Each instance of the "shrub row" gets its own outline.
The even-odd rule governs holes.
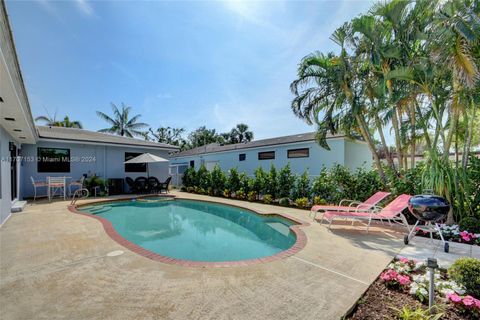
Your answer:
[[[270,170],[266,171],[261,167],[257,168],[252,176],[239,172],[235,167],[224,173],[218,165],[210,172],[202,165],[197,171],[193,168],[187,169],[183,177],[183,184],[186,191],[215,196],[233,197],[253,201],[261,200],[266,203],[277,202],[281,205],[289,205],[293,203],[299,207],[306,208],[314,204],[337,203],[342,199],[363,200],[378,190],[382,189],[381,181],[376,171],[360,168],[353,173],[345,166],[336,165],[329,169],[323,168],[317,177],[311,179],[307,170],[300,175],[293,174],[289,164],[278,170],[272,163]]]

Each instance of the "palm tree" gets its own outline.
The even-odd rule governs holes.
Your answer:
[[[111,103],[113,114],[113,118],[104,113],[100,111],[96,112],[99,117],[109,123],[112,127],[99,130],[99,132],[110,133],[116,134],[121,136],[132,137],[137,136],[141,137],[145,137],[144,132],[140,130],[149,126],[145,123],[137,122],[142,115],[138,114],[129,119],[129,114],[132,108],[122,103],[120,111],[114,103]]]
[[[253,132],[248,130],[249,129],[248,125],[241,123],[236,125],[230,132],[220,134],[221,137],[225,140],[224,142],[228,144],[232,144],[249,142],[253,140],[254,136]]]
[[[348,55],[345,46],[349,31],[349,25],[344,25],[335,31],[331,39],[341,47],[341,53],[338,57],[332,53],[327,55],[317,52],[306,57],[302,60],[298,69],[298,79],[292,82],[291,90],[295,97],[292,103],[292,109],[295,115],[303,119],[310,124],[317,123],[317,140],[322,147],[329,149],[326,139],[327,132],[335,133],[340,130],[350,136],[361,135],[366,142],[372,154],[378,171],[384,181],[385,177],[378,152],[366,117],[364,88],[359,81],[364,75],[359,61]],[[319,119],[321,112],[323,117]]]
[[[475,58],[475,50],[478,50],[480,31],[480,22],[478,18],[480,7],[477,1],[466,0],[453,0],[445,3],[437,13],[433,22],[433,38],[431,42],[431,49],[436,62],[446,63],[451,72],[452,89],[453,91],[452,102],[449,108],[449,114],[450,124],[444,147],[444,157],[448,160],[450,149],[461,115],[468,116],[468,114],[463,111],[467,110],[471,100],[468,98],[463,100],[462,93],[469,92],[476,87],[480,77],[479,67]]]
[[[35,118],[35,121],[40,121],[44,122],[45,125],[50,126],[74,128],[82,129],[83,127],[80,121],[70,121],[69,117],[67,116],[66,115],[62,121],[56,120],[56,116],[55,114],[53,118],[49,115],[43,115]]]
[[[237,143],[240,143],[249,142],[253,140],[254,136],[253,132],[248,130],[249,129],[248,125],[241,123],[239,125],[238,123],[234,129],[232,129],[232,132],[236,138]]]

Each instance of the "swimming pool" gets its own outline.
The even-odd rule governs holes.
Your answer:
[[[222,204],[200,201],[180,199],[171,199],[163,201],[122,201],[79,207],[79,211],[109,222],[118,235],[132,243],[148,251],[167,258],[197,262],[231,262],[265,258],[277,255],[290,249],[296,244],[297,236],[292,227],[297,223],[276,215],[261,215],[246,209]]]

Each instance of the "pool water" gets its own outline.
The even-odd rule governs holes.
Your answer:
[[[213,262],[246,260],[270,256],[288,249],[293,246],[296,240],[295,234],[288,228],[295,222],[276,216],[262,216],[248,210],[226,205],[198,201],[177,199],[172,201],[152,202],[126,201],[82,207],[78,210],[99,216],[111,222],[114,228],[121,236],[143,248],[164,256],[176,259]]]

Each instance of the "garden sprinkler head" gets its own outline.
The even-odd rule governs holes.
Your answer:
[[[438,267],[437,259],[433,258],[428,258],[427,261],[427,267],[433,269],[439,268]]]

